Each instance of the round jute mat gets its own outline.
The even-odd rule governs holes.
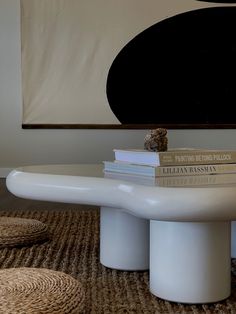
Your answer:
[[[40,268],[33,268],[23,267],[21,268],[13,268],[0,270],[0,294],[1,298],[0,305],[0,313],[9,314],[17,313],[18,314],[43,314],[41,313],[50,314],[68,314],[66,313],[75,314],[80,313],[83,307],[85,296],[83,288],[80,282],[71,276],[59,271]]]
[[[27,245],[31,244],[48,239],[48,230],[47,225],[38,220],[21,218],[13,217],[0,217],[0,248],[7,247],[12,247],[20,245]]]

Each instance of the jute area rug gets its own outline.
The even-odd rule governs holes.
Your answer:
[[[79,210],[70,209],[61,211],[59,210],[24,210],[0,211],[0,216],[18,217],[35,219],[39,220],[48,225],[50,234],[50,241],[32,245],[27,247],[5,248],[0,248],[0,269],[15,267],[41,267],[65,272],[77,279],[82,283],[86,293],[85,308],[84,314],[91,313],[97,314],[104,313],[171,313],[176,314],[193,313],[197,314],[204,313],[236,313],[236,262],[232,259],[232,295],[226,300],[218,303],[205,305],[190,305],[178,304],[162,300],[152,295],[149,291],[149,277],[147,271],[139,272],[129,272],[114,270],[106,268],[99,263],[99,212],[97,209],[89,210]]]

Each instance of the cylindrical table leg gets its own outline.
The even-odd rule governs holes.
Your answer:
[[[230,238],[230,222],[193,222],[168,222],[150,221],[150,289],[153,294],[161,298],[171,301],[186,303],[203,303],[216,302],[225,299],[230,295],[231,277]]]
[[[105,266],[116,269],[127,270],[145,270],[149,268],[149,220],[136,217],[125,212],[120,209],[104,207],[101,207],[100,230],[100,262]]]

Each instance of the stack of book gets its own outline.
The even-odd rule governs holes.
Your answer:
[[[219,184],[236,184],[236,150],[216,150],[202,149],[181,148],[177,149],[171,149],[165,152],[153,152],[145,150],[131,149],[114,149],[115,160],[111,161],[104,161],[104,172],[107,177],[118,176],[125,178],[138,178],[148,182],[151,181],[163,186],[181,185],[179,186]]]

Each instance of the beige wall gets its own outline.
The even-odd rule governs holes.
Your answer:
[[[143,138],[148,130],[34,130],[25,130],[21,129],[22,108],[21,91],[20,58],[20,5],[19,0],[0,0],[0,149],[0,175],[7,172],[8,168],[29,164],[56,163],[90,163],[99,162],[106,160],[113,159],[112,149],[124,147],[142,147],[143,143]],[[223,148],[231,148],[236,149],[236,130],[174,130],[169,132],[169,146],[176,147],[195,146],[200,147]]]

